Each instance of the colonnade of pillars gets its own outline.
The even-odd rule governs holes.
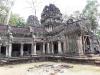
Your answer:
[[[12,53],[13,55],[12,51],[13,51],[12,47],[12,43],[10,44],[9,44],[5,46],[0,45],[0,51],[0,55],[2,55],[2,52],[1,51],[3,51],[3,55],[6,57],[12,57]],[[20,50],[18,50],[20,55],[18,56],[23,56],[24,54],[24,44],[22,42],[20,45]],[[5,49],[1,49],[3,46],[4,48]],[[31,49],[32,51],[32,48]]]
[[[4,46],[0,45],[0,55],[2,56],[3,54],[4,58],[6,56],[7,57],[11,57],[12,49],[12,44],[8,44],[10,45]],[[2,48],[3,46],[3,50]]]
[[[54,47],[54,43],[52,42],[46,42],[48,43],[43,42],[42,45],[43,50],[42,48],[42,54],[54,54],[54,49],[55,51]],[[61,41],[58,41],[57,43],[58,47],[57,45],[58,49],[58,54],[62,54],[63,53]],[[32,51],[33,49],[32,54],[32,55],[36,55],[37,54],[36,45],[36,41],[33,45]]]
[[[56,53],[57,54],[65,54],[70,52],[69,49],[69,45],[68,40],[63,40],[65,41],[56,41],[57,45],[58,49],[57,47],[58,53]],[[43,47],[42,52],[44,54],[55,54],[55,52],[54,43],[55,42],[46,42],[45,44],[45,41],[42,45],[42,49]],[[82,38],[80,36],[77,40],[77,45],[78,49],[76,53],[80,55],[85,55],[83,54],[82,45]],[[33,55],[37,54],[36,51],[36,42],[33,47],[34,47],[33,51]]]
[[[54,42],[45,42],[47,43],[44,42],[40,45],[42,45],[42,51],[41,49],[43,55],[44,54],[55,54],[55,49],[54,46]],[[63,45],[61,41],[56,41],[58,53],[56,53],[57,54],[62,54],[67,52],[66,43],[64,40]],[[5,46],[5,50],[6,48],[5,52],[5,56],[8,57],[12,57],[12,44],[8,44],[10,45]],[[29,55],[37,55],[37,43],[35,42],[31,44],[31,54]],[[78,43],[79,54],[80,54],[84,53],[82,51],[82,46],[81,48],[82,44],[80,40],[82,39],[79,39],[77,43]],[[24,46],[23,48],[24,44],[22,42],[20,45],[20,51],[19,49],[20,53],[20,56],[23,56],[24,54],[24,48],[23,50]],[[0,54],[1,52],[1,45],[0,47]]]
[[[49,42],[47,43],[43,42],[42,45],[42,54],[54,54],[54,43],[53,42]],[[10,45],[5,46],[5,50],[6,48],[5,52],[5,56],[8,57],[12,57],[12,50],[13,52],[12,48],[12,44],[8,44]],[[31,55],[36,55],[37,54],[36,45],[38,43],[34,42],[35,43],[30,45],[32,45],[31,48]],[[58,41],[57,44],[58,45],[57,48],[58,46],[57,50],[58,48],[58,53],[56,54],[62,54],[63,53],[62,48],[61,41]],[[24,44],[22,42],[20,45],[20,50],[19,50],[20,52],[20,56],[23,56],[24,54],[24,48],[23,50],[24,46],[23,48]],[[1,51],[1,45],[0,47],[0,53]]]

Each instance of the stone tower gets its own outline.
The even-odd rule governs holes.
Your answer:
[[[62,15],[59,9],[60,8],[58,8],[53,4],[49,4],[49,6],[45,6],[41,15],[41,23],[44,27],[47,32],[49,32],[53,30],[56,26],[61,25],[62,21]]]
[[[27,25],[30,26],[40,26],[40,25],[39,21],[37,17],[33,15],[30,15],[27,20]]]

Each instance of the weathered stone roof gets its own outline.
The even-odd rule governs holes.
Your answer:
[[[8,31],[8,26],[6,25],[0,24],[0,33],[3,32],[1,33],[6,32]]]
[[[64,33],[62,34],[67,34],[78,33],[78,34],[82,32],[87,31],[84,25],[85,23],[83,25],[82,20],[78,20],[80,21],[71,22],[73,23],[63,23],[63,24],[56,27],[52,30],[53,31],[46,34],[51,35],[56,35],[62,32]]]
[[[20,33],[25,34],[26,33],[30,33],[30,32],[29,28],[17,27],[13,27],[15,26],[11,27],[11,32],[14,33]]]
[[[22,36],[27,35],[29,36],[32,35],[31,33],[35,33],[33,34],[37,36],[39,37],[43,36],[46,37],[60,35],[61,36],[65,34],[67,35],[75,33],[78,34],[84,34],[82,33],[87,32],[87,30],[85,26],[85,20],[77,20],[79,21],[69,22],[68,24],[68,22],[60,24],[59,26],[54,27],[54,29],[50,32],[48,32],[46,31],[44,26],[37,26],[39,27],[35,26],[24,27],[20,27],[10,26],[10,32],[17,36],[16,34],[20,34],[18,35],[22,34]],[[0,32],[3,33],[1,32],[6,32],[6,34],[9,29],[9,26],[7,25],[0,25]]]

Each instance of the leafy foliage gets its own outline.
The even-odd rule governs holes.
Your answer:
[[[88,0],[87,3],[87,4],[84,9],[83,12],[84,15],[89,18],[91,26],[91,30],[95,31],[98,25],[98,15],[99,17],[98,8],[99,4],[98,4],[97,0]]]
[[[23,18],[16,14],[12,14],[10,19],[9,24],[14,26],[21,27],[25,26],[25,22]]]
[[[6,0],[0,0],[0,23],[4,23],[8,12],[9,11],[8,7],[5,6]]]
[[[8,18],[9,12],[13,4],[13,0],[0,0],[0,23],[1,23],[5,24]]]

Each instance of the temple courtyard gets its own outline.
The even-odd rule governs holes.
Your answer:
[[[35,63],[29,63],[21,64],[11,65],[1,66],[0,69],[0,75],[100,75],[100,66],[91,65],[81,64],[63,63],[65,62],[37,62]]]

